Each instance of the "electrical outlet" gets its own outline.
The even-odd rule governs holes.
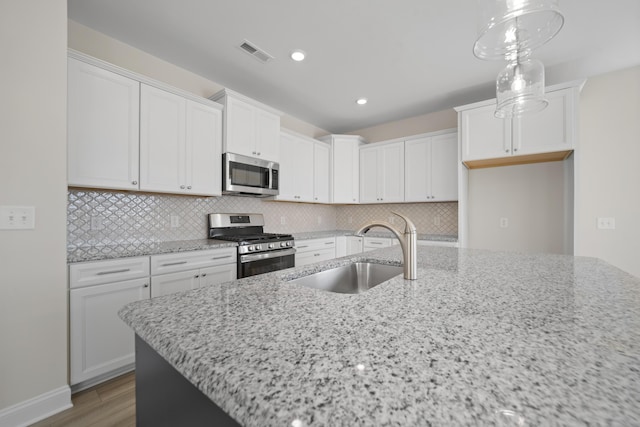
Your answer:
[[[282,225],[286,225],[286,218],[285,216],[281,216],[280,220],[281,224]]]
[[[503,217],[501,218],[500,219],[500,228],[508,228],[508,218]]]
[[[172,214],[170,217],[170,222],[171,228],[178,228],[180,225],[180,218],[178,215]]]
[[[440,221],[441,221],[439,216],[435,216],[433,219],[433,223],[435,226],[439,226],[440,225]]]
[[[11,229],[17,230],[18,229],[35,229],[35,207],[31,206],[0,206],[0,229],[10,230]]]
[[[611,230],[615,229],[615,218],[611,217],[598,217],[597,220],[597,228],[600,229],[607,229]]]

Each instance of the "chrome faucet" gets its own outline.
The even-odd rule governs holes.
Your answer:
[[[355,234],[362,237],[364,233],[368,232],[372,227],[382,227],[391,231],[399,241],[403,252],[404,268],[404,278],[410,280],[417,280],[417,235],[416,228],[412,221],[407,217],[393,211],[392,213],[402,218],[405,222],[404,236],[388,222],[380,221],[373,221],[362,226]]]

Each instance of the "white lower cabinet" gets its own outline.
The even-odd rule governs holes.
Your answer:
[[[236,247],[229,248],[184,252],[171,254],[155,255],[151,256],[151,297],[156,297],[216,284],[237,279]]]
[[[363,252],[363,244],[364,238],[357,236],[347,236],[346,249],[346,255],[351,255]]]
[[[318,262],[330,260],[336,258],[336,240],[334,236],[329,238],[325,238],[297,241],[296,243],[295,266],[298,267]]]
[[[134,333],[118,316],[117,312],[127,303],[150,298],[149,276],[149,257],[144,257],[73,264],[70,267],[70,381],[75,390],[87,387],[133,368],[134,360]],[[137,275],[142,277],[130,279],[130,275]]]
[[[363,243],[363,252],[365,252],[391,246],[397,244],[399,244],[397,239],[393,238],[366,237],[365,235]]]

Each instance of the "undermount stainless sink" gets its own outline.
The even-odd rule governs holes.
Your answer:
[[[291,280],[290,283],[295,283],[308,287],[327,291],[331,292],[352,294],[364,292],[398,275],[403,273],[403,266],[397,266],[365,262],[354,263]]]

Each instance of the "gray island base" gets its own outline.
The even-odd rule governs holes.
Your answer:
[[[640,425],[640,280],[596,259],[555,255],[516,254],[452,248],[418,247],[418,280],[408,282],[400,275],[361,294],[337,294],[293,284],[287,281],[318,271],[358,261],[399,264],[402,256],[398,246],[354,256],[252,277],[179,294],[128,304],[119,315],[162,360],[232,419],[242,426],[286,426],[567,425]],[[136,361],[139,374],[144,368],[142,361]]]

